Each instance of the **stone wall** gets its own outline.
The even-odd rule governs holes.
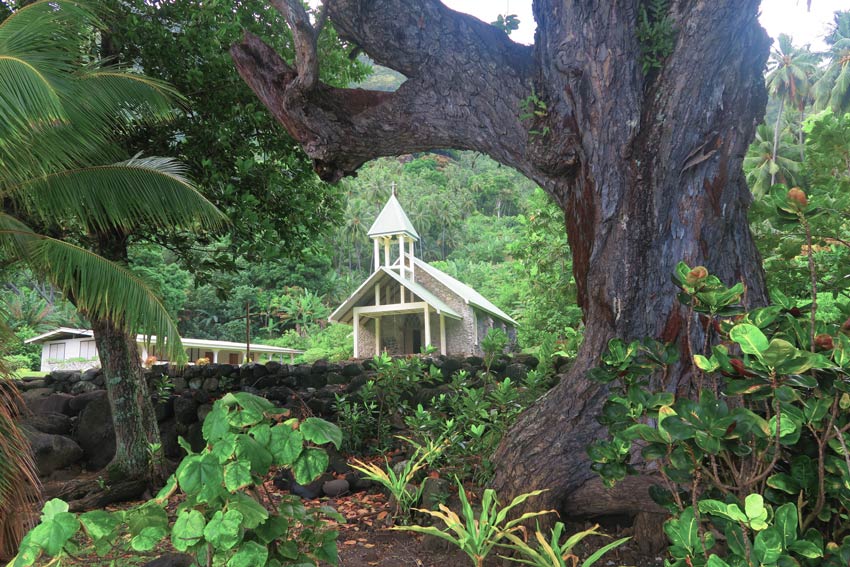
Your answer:
[[[196,451],[203,447],[202,423],[217,398],[230,391],[246,391],[266,398],[300,416],[311,414],[333,421],[335,416],[335,395],[355,392],[375,374],[370,359],[340,363],[316,362],[312,364],[292,365],[270,362],[266,364],[188,366],[180,369],[157,365],[146,374],[162,436],[165,455],[177,460],[182,452],[176,438],[183,435]],[[40,474],[45,478],[60,480],[72,477],[83,470],[97,471],[109,463],[115,452],[114,431],[102,373],[98,368],[82,372],[56,371],[44,377],[19,381],[23,397],[31,413],[22,424],[32,444]],[[452,357],[434,356],[423,358],[425,370],[433,364],[440,369],[446,383],[456,371],[465,370],[473,374],[484,369],[481,357]],[[491,370],[500,377],[522,378],[538,364],[532,356],[515,355],[495,362]],[[416,401],[427,402],[434,388],[423,388]],[[167,384],[173,387],[172,392],[156,387]]]

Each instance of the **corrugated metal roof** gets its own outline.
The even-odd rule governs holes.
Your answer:
[[[27,344],[39,343],[49,340],[60,340],[65,338],[86,337],[93,337],[93,331],[88,329],[79,329],[60,327],[54,330],[23,341]],[[187,348],[215,348],[245,350],[245,343],[238,342],[185,338],[181,338],[183,346]],[[305,351],[290,348],[267,345],[260,343],[251,343],[251,350],[258,352],[264,352],[290,354],[300,354]],[[146,336],[137,334],[136,341],[141,344],[146,342]],[[151,336],[151,343],[156,344],[156,336]]]
[[[340,322],[347,319],[349,313],[366,293],[372,290],[373,286],[382,278],[389,277],[402,285],[420,298],[440,313],[455,319],[463,319],[460,315],[420,284],[401,277],[390,268],[382,267],[362,283],[352,295],[330,315],[329,321]]]
[[[472,288],[425,262],[419,259],[414,257],[415,266],[417,270],[421,269],[462,298],[468,303],[516,327],[518,323],[492,303]]]
[[[406,234],[415,240],[419,240],[419,236],[396,197],[393,193],[370,228],[367,234],[370,238],[380,236],[399,234]]]

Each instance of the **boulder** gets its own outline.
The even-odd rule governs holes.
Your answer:
[[[98,390],[98,388],[93,381],[79,381],[74,383],[70,391],[72,395],[77,395],[92,392]]]
[[[89,470],[99,470],[107,465],[114,457],[116,446],[115,434],[109,402],[104,390],[100,396],[91,400],[80,413],[74,440],[82,447]]]
[[[293,390],[285,386],[276,386],[262,390],[261,395],[269,400],[283,404],[287,402],[293,394]]]
[[[342,385],[348,383],[348,379],[341,374],[337,372],[330,372],[326,374],[327,383],[333,385]]]
[[[276,373],[281,370],[283,365],[279,362],[275,361],[270,361],[265,364],[265,366],[268,372],[272,374]]]
[[[449,381],[452,377],[458,370],[462,369],[462,361],[458,359],[454,358],[448,358],[443,361],[442,367],[440,369],[444,380]]]
[[[336,497],[348,493],[350,490],[350,486],[347,480],[343,479],[337,479],[325,482],[322,484],[322,490],[325,495],[329,497]]]
[[[153,401],[155,415],[157,422],[162,422],[170,418],[174,415],[174,396],[170,396],[163,399],[157,399]]]
[[[205,379],[202,386],[205,391],[212,393],[218,391],[219,387],[219,379],[215,377],[210,377]]]
[[[436,510],[439,504],[446,504],[450,494],[450,483],[445,479],[440,478],[426,477],[423,482],[421,498],[421,507],[428,510]]]
[[[47,388],[47,381],[43,379],[37,379],[33,380],[21,380],[18,386],[20,391],[26,391]]]
[[[198,421],[198,416],[197,412],[198,404],[192,397],[181,396],[174,399],[174,414],[178,422],[188,425]]]
[[[96,390],[91,392],[81,394],[74,397],[68,404],[73,416],[78,414],[92,401],[102,397],[106,394],[104,390]]]
[[[56,382],[67,382],[71,381],[71,377],[76,373],[72,371],[66,371],[56,370],[51,373],[52,379]]]
[[[102,370],[98,368],[92,368],[84,371],[82,374],[80,379],[83,381],[94,381],[98,376],[102,374]]]
[[[71,431],[72,425],[71,418],[64,414],[53,412],[45,412],[47,413],[35,414],[28,416],[23,420],[23,424],[39,432],[44,433],[58,435],[67,435]]]
[[[298,388],[314,388],[318,389],[327,385],[327,378],[326,374],[315,374],[311,373],[309,374],[303,374],[296,376],[296,384]]]
[[[342,375],[349,378],[363,374],[364,370],[361,364],[357,363],[344,364],[341,370]]]
[[[47,476],[59,469],[72,465],[81,459],[84,453],[80,446],[71,439],[64,436],[44,433],[24,427],[24,433],[30,442],[39,476]]]
[[[61,413],[71,416],[75,414],[70,408],[70,401],[75,397],[68,394],[60,393],[54,393],[44,397],[38,397],[35,399],[29,399],[25,397],[28,406],[33,413],[39,413],[52,412]],[[34,390],[29,392],[24,393],[24,395],[34,392],[38,392],[38,390]]]
[[[206,418],[213,409],[213,405],[209,403],[205,403],[198,407],[197,412],[199,422],[203,423]]]

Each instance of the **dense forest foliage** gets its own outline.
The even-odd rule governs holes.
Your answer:
[[[334,189],[311,178],[294,147],[270,142],[277,132],[234,75],[222,71],[226,58],[213,55],[213,46],[199,36],[191,48],[211,63],[183,77],[176,51],[159,49],[168,39],[155,34],[142,39],[143,31],[160,30],[159,21],[141,18],[116,31],[116,50],[123,58],[143,61],[146,71],[177,83],[199,110],[163,131],[149,131],[146,139],[131,139],[133,148],[173,150],[175,129],[199,139],[184,139],[178,146],[208,195],[234,219],[229,235],[163,242],[155,234],[136,239],[130,247],[131,269],[157,290],[185,336],[244,342],[248,315],[251,340],[306,349],[306,359],[343,358],[351,354],[351,328],[327,324],[328,315],[370,272],[372,250],[367,231],[395,185],[401,202],[422,237],[415,248],[418,256],[477,289],[520,322],[520,346],[532,352],[573,351],[580,338],[581,320],[571,279],[571,261],[560,212],[531,181],[477,153],[445,151],[376,160]],[[775,200],[791,186],[799,186],[826,211],[847,209],[847,147],[850,128],[845,113],[850,95],[847,66],[840,66],[850,33],[847,14],[837,15],[827,54],[815,53],[784,35],[775,43],[767,77],[771,97],[765,124],[761,125],[746,160],[748,180],[756,200],[752,218],[772,289],[803,298],[807,292],[805,257],[799,253],[805,236],[798,228],[785,226],[775,213]],[[86,322],[57,293],[22,271],[4,274],[0,295],[20,341],[57,325],[86,326]],[[831,319],[850,311],[844,269],[850,237],[839,217],[824,215],[814,218],[815,260],[825,277],[818,292],[819,316]],[[252,115],[254,139],[240,147],[224,146],[201,133],[211,122],[238,121],[235,114],[222,115],[219,103],[197,96],[197,87],[218,71],[229,80],[217,96],[239,101],[240,116]],[[352,65],[331,57],[331,79],[373,89],[396,90],[405,77],[361,57]],[[37,367],[39,348],[20,345],[11,353],[19,367]],[[175,21],[220,18],[186,12],[167,15]]]

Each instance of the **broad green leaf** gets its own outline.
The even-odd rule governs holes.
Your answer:
[[[311,417],[302,422],[299,429],[306,440],[310,441],[319,445],[332,442],[338,450],[342,442],[342,431],[335,425],[319,418]]]
[[[241,527],[243,520],[243,516],[239,511],[231,509],[224,513],[220,510],[216,511],[214,515],[206,525],[203,531],[204,538],[217,548],[227,550],[235,546],[242,538],[242,532]]]
[[[185,551],[192,546],[198,543],[203,538],[205,525],[205,520],[203,514],[197,510],[182,510],[176,520],[172,530],[171,540],[174,547],[179,551]]]
[[[136,551],[143,552],[150,551],[156,547],[162,539],[166,536],[167,532],[165,528],[153,526],[143,528],[140,533],[131,539],[130,544],[131,548]]]
[[[757,531],[765,529],[767,525],[766,521],[768,516],[768,512],[764,505],[763,497],[759,494],[749,494],[745,500],[745,511],[751,528]]]
[[[266,547],[252,541],[249,541],[242,544],[237,552],[227,563],[227,567],[255,567],[265,565],[268,558],[268,551]]]
[[[823,550],[816,544],[810,541],[802,539],[803,540],[796,540],[789,545],[789,550],[790,550],[804,557],[812,559],[823,557]]]
[[[709,558],[706,564],[706,567],[730,567],[728,563],[721,559],[716,555],[712,554]]]
[[[327,468],[329,461],[328,455],[323,449],[310,447],[304,450],[292,466],[292,470],[296,481],[300,484],[304,485],[308,484],[320,476]]]
[[[768,348],[769,344],[768,339],[759,328],[751,324],[744,323],[736,325],[729,331],[729,338],[739,344],[743,352],[759,356]]]
[[[753,545],[753,554],[758,561],[765,565],[775,563],[782,553],[783,548],[782,543],[782,538],[778,530],[773,527],[768,527],[758,533],[755,537]]]
[[[58,555],[67,542],[76,534],[80,527],[80,523],[72,512],[58,511],[61,507],[56,506],[49,513],[47,519],[42,519],[41,523],[31,531],[31,542],[44,549],[45,553],[50,556]],[[68,505],[63,502],[66,510]]]
[[[794,495],[798,494],[800,490],[800,485],[792,476],[786,473],[777,473],[770,476],[766,481],[768,486],[786,493]]]
[[[713,372],[719,368],[719,364],[717,361],[708,358],[703,355],[698,354],[693,357],[695,365],[701,370],[705,372]]]
[[[121,522],[116,516],[103,510],[94,510],[80,515],[79,519],[88,535],[94,540],[98,540],[108,536],[115,530]]]
[[[251,470],[248,463],[241,461],[235,461],[227,464],[224,469],[224,478],[225,486],[229,492],[234,492],[248,485],[252,484]]]
[[[798,516],[796,504],[792,503],[786,503],[776,509],[774,517],[774,526],[780,536],[782,548],[787,549],[797,538]]]
[[[667,521],[664,525],[664,529],[673,545],[681,547],[690,554],[694,554],[698,547],[699,540],[698,535],[698,528],[693,509],[688,507],[676,518]]]
[[[207,501],[222,492],[223,478],[221,465],[213,454],[204,455],[195,455],[184,458],[176,472],[176,476],[181,489],[188,494],[197,496],[200,501]]]
[[[269,448],[274,458],[274,464],[284,466],[291,466],[302,452],[304,439],[300,431],[294,430],[289,426],[285,424],[278,424],[271,429]]]
[[[238,492],[228,495],[226,504],[227,508],[239,511],[243,517],[243,524],[246,529],[253,529],[269,518],[269,513],[260,503],[250,496],[242,492]]]
[[[241,434],[236,436],[236,452],[237,458],[241,461],[246,461],[250,463],[251,471],[255,474],[262,476],[266,475],[273,461],[271,453],[263,446],[254,439],[248,435]]]
[[[205,417],[202,429],[203,438],[212,445],[230,433],[231,427],[227,417],[226,410],[217,403],[211,412]]]

